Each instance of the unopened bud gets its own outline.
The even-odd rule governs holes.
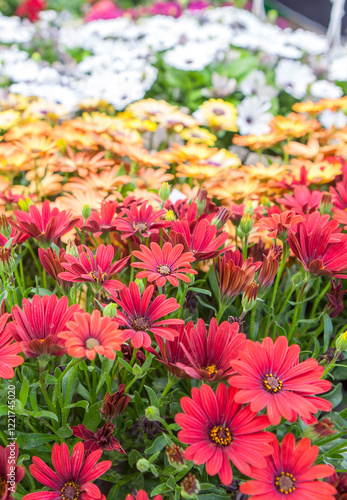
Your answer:
[[[0,268],[1,272],[9,275],[11,277],[16,267],[16,263],[14,258],[12,256],[12,252],[11,248],[7,248],[3,247],[4,248],[0,248]]]
[[[338,432],[335,428],[334,424],[331,419],[328,417],[311,425],[307,426],[303,433],[303,437],[308,437],[312,441],[335,434]]]
[[[253,227],[253,215],[245,211],[244,214],[241,219],[239,229],[243,234],[244,235],[248,235],[251,231]]]
[[[171,447],[167,446],[166,448],[166,452],[169,463],[173,466],[179,470],[181,470],[184,468],[186,461],[184,455],[184,450],[179,446],[173,443]]]
[[[85,221],[90,217],[91,213],[91,207],[87,204],[86,204],[83,209],[82,212],[82,216]]]
[[[205,211],[206,206],[207,202],[207,191],[204,189],[200,189],[197,196],[195,200],[196,205],[197,205],[198,212],[198,216],[202,215]]]
[[[271,204],[269,200],[266,196],[263,196],[261,199],[261,205],[266,208],[270,208],[271,206]]]
[[[117,306],[115,303],[111,303],[107,305],[106,306],[103,311],[103,316],[107,316],[111,318],[115,318],[117,311]]]
[[[147,459],[143,458],[142,458],[138,460],[136,465],[138,470],[143,473],[144,472],[148,471],[150,469],[150,465],[151,465]]]
[[[21,199],[18,202],[18,206],[19,206],[21,210],[28,212],[29,212],[29,208],[33,203],[31,199],[29,198],[25,198],[25,200]]]
[[[132,367],[132,372],[135,377],[140,377],[140,376],[142,373],[142,369],[138,364],[134,364],[133,369]]]
[[[69,239],[67,243],[66,254],[71,255],[77,258],[79,257],[79,254],[78,249],[75,243],[70,239]]]
[[[332,201],[331,194],[328,192],[324,192],[322,197],[319,210],[322,215],[329,214],[330,216],[332,209]]]
[[[251,202],[249,202],[251,201],[247,202],[246,207],[245,205],[244,213],[247,214],[253,215],[254,214],[254,210]]]
[[[247,312],[251,310],[254,306],[257,300],[258,288],[259,285],[254,282],[247,286],[247,287],[242,298],[242,305],[243,311]]]
[[[164,182],[161,187],[159,191],[159,195],[162,202],[165,203],[169,198],[171,190],[171,187],[168,182]]]
[[[346,330],[338,336],[335,342],[336,348],[337,350],[341,352],[347,350],[347,330]]]
[[[197,481],[196,476],[191,473],[188,473],[186,477],[184,479],[181,484],[182,489],[181,492],[181,496],[184,498],[193,498],[199,493],[200,489],[200,484],[198,480]]]
[[[225,207],[222,207],[217,213],[212,220],[211,223],[217,227],[217,230],[220,230],[230,218],[231,217],[231,213],[229,209]]]
[[[108,391],[104,397],[102,407],[100,410],[102,417],[107,420],[112,420],[122,413],[125,409],[130,401],[130,397],[124,393],[126,388],[125,384],[120,384],[117,391],[111,395]]]
[[[6,238],[7,239],[9,239],[11,235],[12,229],[11,225],[10,224],[6,215],[2,213],[1,215],[0,213],[0,234]]]
[[[143,280],[137,278],[136,280],[135,278],[135,283],[137,284],[141,295],[142,295],[145,289],[145,284]]]
[[[158,420],[159,417],[160,419],[160,414],[158,408],[157,408],[153,406],[149,406],[145,411],[145,415],[149,421],[154,421]]]

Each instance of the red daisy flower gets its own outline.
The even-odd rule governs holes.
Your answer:
[[[44,243],[50,242],[59,238],[70,231],[79,221],[79,218],[71,218],[71,214],[66,211],[61,211],[57,208],[50,209],[50,202],[46,200],[42,205],[41,213],[35,204],[29,207],[29,213],[22,211],[15,211],[16,221],[18,222],[10,221],[13,228],[21,232],[38,240],[39,242]]]
[[[174,298],[166,299],[165,294],[160,294],[151,302],[154,291],[154,285],[147,286],[141,298],[141,295],[137,283],[131,282],[128,287],[120,291],[120,299],[114,299],[125,312],[117,311],[117,318],[120,324],[126,327],[123,331],[125,340],[131,339],[132,345],[136,348],[145,347],[149,347],[151,343],[150,332],[166,339],[171,340],[178,334],[177,330],[169,327],[184,324],[184,321],[179,319],[164,319],[158,320],[178,309],[180,306]]]
[[[197,271],[191,269],[190,263],[195,260],[192,252],[183,252],[183,245],[176,245],[172,247],[171,243],[164,243],[162,250],[157,243],[151,242],[150,249],[143,245],[140,245],[141,251],[133,251],[132,254],[143,262],[135,262],[130,265],[138,268],[147,269],[136,274],[136,278],[148,278],[149,283],[155,281],[158,287],[164,286],[167,280],[176,288],[179,284],[178,278],[189,284],[190,280],[186,274],[197,274]]]
[[[0,316],[0,378],[10,379],[14,377],[14,372],[13,368],[21,365],[25,360],[20,356],[18,356],[22,349],[21,345],[18,341],[13,343],[13,338],[7,326],[6,330],[6,325],[7,321],[10,316],[8,313],[5,313]]]
[[[212,318],[208,332],[204,320],[199,319],[195,328],[192,320],[186,327],[186,345],[182,344],[181,347],[187,358],[188,364],[177,362],[177,366],[187,373],[191,378],[209,381],[225,380],[230,376],[233,371],[230,365],[230,361],[234,359],[239,359],[240,351],[244,350],[246,343],[246,337],[243,333],[239,333],[239,324],[226,321],[219,326],[215,318]]]
[[[240,354],[240,360],[232,361],[231,365],[238,374],[229,378],[229,384],[238,389],[235,399],[238,403],[250,403],[251,410],[256,413],[266,407],[268,416],[272,425],[279,425],[282,416],[290,422],[295,422],[298,414],[306,424],[317,422],[313,414],[320,410],[331,411],[331,403],[321,398],[314,397],[314,395],[326,392],[331,388],[331,382],[324,380],[320,380],[324,370],[315,359],[311,358],[299,363],[300,346],[296,345],[288,346],[287,337],[279,336],[274,344],[271,338],[265,338],[262,343],[247,341],[247,350]]]
[[[287,211],[280,213],[272,213],[270,217],[265,217],[259,220],[254,226],[255,229],[269,231],[268,234],[269,237],[274,238],[280,237],[285,239],[287,236],[289,231],[291,231],[296,227],[295,224],[301,222],[305,219],[300,215],[295,215],[295,211]]]
[[[147,493],[143,490],[141,490],[137,492],[136,498],[129,494],[127,495],[125,500],[149,500]],[[161,495],[157,495],[152,499],[155,500],[163,500]]]
[[[110,279],[124,268],[129,260],[129,256],[122,259],[112,264],[114,256],[114,249],[112,245],[101,245],[97,248],[95,257],[89,248],[85,246],[86,252],[81,251],[78,258],[74,257],[73,255],[65,254],[65,260],[68,262],[62,262],[62,266],[68,271],[59,273],[59,278],[70,282],[90,282],[95,294],[99,293],[102,287],[112,294],[125,286],[119,281]],[[80,246],[79,251],[84,247]]]
[[[330,192],[332,196],[332,203],[334,207],[341,210],[345,210],[347,207],[347,177],[345,176],[344,176],[342,181],[337,183],[335,189],[334,187],[330,187]]]
[[[110,359],[115,359],[115,351],[120,351],[121,347],[125,340],[117,322],[107,316],[101,317],[100,311],[94,310],[92,314],[81,312],[75,313],[73,321],[69,321],[65,324],[68,329],[58,334],[58,337],[65,340],[65,346],[67,347],[69,355],[78,358],[86,356],[89,360],[93,360],[97,353]]]
[[[313,191],[309,190],[307,186],[304,185],[294,186],[294,195],[285,194],[283,198],[279,198],[276,202],[283,204],[287,210],[293,210],[296,214],[306,213],[310,213],[318,209],[320,205],[323,193],[319,191]]]
[[[112,465],[112,461],[105,461],[97,463],[102,454],[102,450],[93,451],[87,458],[84,454],[85,450],[83,443],[79,442],[74,447],[71,457],[69,455],[69,450],[67,445],[63,442],[60,446],[55,442],[52,452],[52,463],[55,471],[48,467],[44,461],[34,455],[33,460],[33,464],[29,466],[31,475],[39,482],[54,491],[46,491],[31,493],[23,497],[23,500],[65,500],[69,499],[88,500],[105,500],[98,487],[92,482],[105,473]]]
[[[305,216],[305,220],[297,225],[296,233],[289,234],[288,239],[289,244],[292,251],[309,273],[319,275],[334,276],[340,278],[346,278],[346,274],[341,274],[347,272],[347,235],[341,235],[338,229],[338,222],[333,220],[329,220],[329,215],[321,215],[318,211]]]
[[[8,325],[8,329],[12,335],[14,339],[21,343],[21,348],[25,356],[31,358],[42,356],[61,356],[67,352],[64,342],[58,338],[57,334],[65,330],[67,321],[71,320],[75,312],[79,311],[80,307],[76,304],[69,307],[67,297],[63,297],[58,300],[56,295],[50,296],[46,295],[42,297],[35,295],[31,301],[25,298],[22,300],[22,309],[17,305],[13,307],[12,312],[13,322]]]
[[[222,247],[228,238],[228,234],[224,232],[218,234],[217,227],[213,224],[209,223],[206,219],[199,220],[201,221],[194,220],[189,224],[187,220],[177,221],[171,222],[171,229],[169,238],[174,245],[181,244],[183,245],[185,251],[193,252],[194,257],[198,261],[215,257],[223,251]]]
[[[0,445],[0,500],[13,500],[14,497],[12,495],[17,487],[17,483],[21,482],[25,475],[25,471],[24,467],[12,465],[17,463],[18,455],[19,451],[17,443],[9,445],[5,448]],[[14,480],[15,484],[10,484],[9,478],[11,478],[11,482]]]
[[[113,201],[109,201],[101,205],[101,212],[100,214],[95,210],[92,211],[91,215],[87,221],[86,225],[81,228],[95,234],[96,237],[98,237],[105,232],[112,231],[116,230],[115,218],[117,207]]]
[[[219,474],[220,479],[223,484],[228,485],[232,482],[233,475],[230,460],[239,470],[243,474],[249,476],[251,472],[251,465],[265,468],[267,463],[265,457],[271,454],[273,449],[270,443],[276,437],[268,432],[259,432],[269,426],[269,419],[265,416],[258,416],[250,410],[249,406],[243,407],[236,403],[234,398],[236,390],[222,383],[217,386],[216,395],[209,385],[202,385],[200,389],[192,388],[192,399],[188,397],[183,397],[180,402],[184,413],[175,414],[175,422],[184,429],[178,432],[178,437],[183,443],[191,445],[185,450],[185,459],[194,461],[197,465],[206,463],[206,470],[209,475]]]
[[[334,474],[334,468],[329,465],[313,465],[319,453],[319,447],[310,445],[310,440],[307,438],[301,439],[296,446],[294,434],[288,434],[284,437],[281,447],[276,438],[272,443],[275,452],[267,459],[267,469],[252,468],[251,472],[249,476],[254,479],[243,484],[240,487],[241,492],[250,496],[250,500],[335,500],[334,496],[337,492],[333,485],[323,482],[317,480]]]
[[[115,228],[122,233],[122,239],[126,239],[133,235],[138,234],[146,238],[153,234],[157,234],[161,228],[168,227],[170,222],[162,219],[168,212],[164,209],[154,212],[153,207],[144,203],[139,208],[136,203],[132,203],[129,210],[128,208],[123,208],[118,219],[115,220]]]
[[[118,441],[114,436],[115,425],[110,422],[106,422],[101,428],[97,429],[96,433],[86,428],[84,425],[80,424],[76,426],[70,426],[73,431],[73,435],[80,438],[84,440],[84,446],[87,454],[100,449],[103,451],[107,450],[110,451],[117,451],[125,455],[125,452],[121,446]]]

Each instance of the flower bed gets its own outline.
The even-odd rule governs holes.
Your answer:
[[[211,98],[192,116],[165,102],[150,99],[132,103],[118,114],[107,102],[85,102],[78,116],[68,117],[61,106],[50,106],[39,99],[10,95],[1,114],[0,164],[1,173],[0,258],[1,293],[0,340],[1,413],[8,422],[1,429],[0,468],[0,490],[7,500],[89,499],[130,500],[196,498],[207,500],[236,498],[314,500],[341,498],[346,491],[345,424],[346,337],[344,303],[347,262],[347,211],[346,128],[326,128],[315,118],[323,113],[340,114],[346,105],[346,97],[296,104],[289,116],[275,116],[269,123],[269,133],[255,136],[238,134],[237,110],[232,103]]]

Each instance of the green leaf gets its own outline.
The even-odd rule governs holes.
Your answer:
[[[137,450],[133,449],[129,454],[128,458],[128,462],[131,467],[135,467],[134,466],[138,460],[142,458],[142,456]]]
[[[211,291],[205,289],[193,287],[190,287],[189,290],[194,292],[210,296],[211,298],[212,294]]]
[[[89,402],[84,400],[81,400],[75,403],[70,404],[64,407],[63,409],[68,409],[77,407],[81,407],[87,410],[89,406]]]
[[[168,492],[172,490],[173,489],[166,485],[168,484],[162,484],[154,488],[151,492],[151,497],[162,494]]]
[[[19,398],[20,401],[22,405],[22,409],[24,407],[27,401],[28,396],[29,392],[29,380],[28,382],[27,378],[23,378],[22,386],[20,391]]]
[[[328,349],[330,341],[330,337],[332,334],[333,330],[333,326],[332,321],[328,314],[326,312],[324,315],[324,353]]]
[[[132,374],[133,372],[131,365],[124,360],[123,358],[119,357],[119,362],[126,370]]]
[[[145,387],[146,389],[150,399],[151,405],[157,407],[155,408],[159,409],[159,402],[155,392],[150,387],[146,386]]]
[[[137,413],[139,417],[143,415],[144,415],[145,410],[143,402],[141,397],[137,390],[136,392],[135,390],[135,404]]]
[[[64,425],[66,426],[60,428],[57,432],[58,436],[65,439],[71,437],[73,434],[73,432],[71,428],[67,425]]]
[[[328,393],[321,396],[332,404],[332,409],[333,409],[341,403],[343,399],[342,388],[342,384],[340,383],[336,385],[332,391]]]
[[[91,430],[95,432],[101,420],[100,407],[102,405],[102,401],[100,401],[90,406],[89,411],[89,412],[85,414],[82,424],[86,426],[86,428]]]
[[[158,437],[150,447],[146,449],[144,453],[147,455],[151,455],[160,451],[167,445],[167,439],[166,435],[162,435]]]
[[[37,412],[32,413],[35,418],[48,418],[51,420],[53,420],[59,422],[57,415],[52,412],[43,410],[41,410]]]
[[[18,433],[17,438],[17,443],[20,449],[27,450],[35,450],[39,447],[45,444],[56,440],[56,436],[47,434]]]
[[[216,315],[217,313],[217,312],[215,308],[209,304],[203,301],[199,295],[197,295],[196,298],[201,305],[206,308],[213,310]]]

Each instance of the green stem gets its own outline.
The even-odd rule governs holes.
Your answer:
[[[28,239],[26,242],[26,244],[28,249],[34,261],[36,267],[41,278],[42,278],[42,272],[41,267],[39,264],[38,260],[32,247]]]
[[[24,272],[23,263],[23,258],[22,258],[19,263],[20,272],[21,280],[23,284],[24,290],[26,285],[25,282]]]
[[[165,397],[172,387],[175,385],[176,381],[170,377],[169,376],[167,384],[163,392],[162,393],[162,398]]]
[[[15,268],[15,274],[18,285],[21,293],[22,297],[24,296],[24,287],[22,285],[21,280],[19,275],[17,265]]]
[[[295,306],[293,315],[291,327],[288,334],[287,338],[288,340],[288,345],[290,342],[293,334],[295,329],[296,329],[297,319],[298,321],[299,311],[301,310],[302,302],[301,304],[301,299],[303,295],[306,288],[307,282],[305,281],[302,286],[300,292],[298,296],[296,305]]]
[[[227,308],[227,305],[226,305],[222,303],[220,303],[220,305],[218,313],[216,319],[216,320],[218,324],[219,322],[222,317],[224,313]]]
[[[316,297],[312,307],[311,313],[309,318],[312,319],[314,318],[317,308],[319,304],[322,299],[326,294],[330,288],[331,284],[330,279],[329,281],[320,294]]]
[[[250,339],[253,341],[255,341],[257,336],[257,332],[255,332],[255,323],[256,311],[258,302],[256,302],[251,312],[250,327]]]
[[[125,389],[125,393],[127,394],[131,386],[137,381],[138,377],[139,376],[134,376],[134,377],[131,382],[127,385]]]

